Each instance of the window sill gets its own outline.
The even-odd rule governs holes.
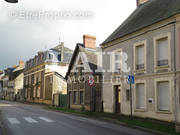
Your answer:
[[[170,111],[156,111],[156,113],[168,114],[172,114],[172,112]]]
[[[143,73],[147,70],[144,69],[141,69],[137,70],[137,69],[133,71],[136,73]]]
[[[155,68],[156,70],[167,69],[171,66],[167,65],[163,65],[165,66],[156,66]]]
[[[135,112],[146,112],[146,109],[135,109]]]

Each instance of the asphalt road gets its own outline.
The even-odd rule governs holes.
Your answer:
[[[43,107],[42,106],[34,105],[29,105],[20,103],[4,101],[0,101],[0,109],[3,121],[8,130],[8,135],[152,135],[152,134],[137,130],[118,125],[105,122],[87,118],[57,112],[49,110],[43,109]]]

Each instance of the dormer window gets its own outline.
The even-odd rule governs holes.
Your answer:
[[[58,61],[61,61],[61,54],[59,54],[58,57]]]
[[[51,54],[49,54],[49,59],[52,60],[53,59],[53,55]]]

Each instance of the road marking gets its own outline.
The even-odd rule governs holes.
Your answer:
[[[30,123],[37,123],[39,122],[35,120],[30,117],[24,117],[25,120]]]
[[[20,122],[15,118],[8,118],[8,121],[12,124],[20,124]]]
[[[39,119],[43,120],[43,121],[51,123],[51,122],[55,122],[54,121],[44,117],[39,117]]]

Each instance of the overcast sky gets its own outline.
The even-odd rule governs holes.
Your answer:
[[[59,41],[64,42],[67,47],[74,49],[77,42],[82,44],[82,38],[83,34],[93,35],[97,37],[97,45],[101,44],[135,9],[136,7],[136,0],[19,0],[19,4],[11,4],[7,3],[3,0],[0,0],[0,65],[0,69],[6,68],[18,63],[19,60],[23,60],[25,61],[33,57],[38,51],[42,51],[53,47],[58,45]],[[80,12],[82,16],[77,16]],[[59,14],[57,19],[57,13]]]

